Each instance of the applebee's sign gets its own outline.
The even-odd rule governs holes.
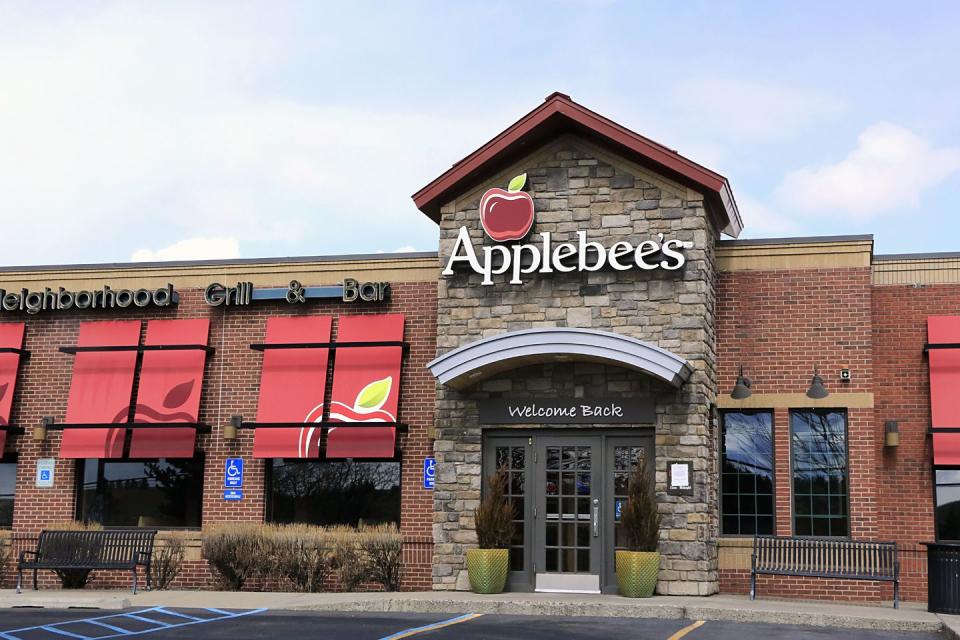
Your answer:
[[[493,285],[493,275],[510,274],[509,284],[523,284],[523,274],[583,271],[596,271],[606,268],[622,271],[633,269],[652,270],[678,270],[684,266],[686,259],[683,249],[693,248],[693,243],[676,239],[668,239],[661,233],[636,245],[627,241],[618,241],[608,248],[597,242],[588,240],[586,231],[577,231],[577,242],[553,243],[550,232],[541,232],[539,244],[499,244],[481,247],[479,256],[471,241],[468,228],[464,226],[460,230],[443,275],[452,276],[457,265],[464,264],[477,273],[483,275],[482,285]],[[523,240],[531,230],[534,219],[534,203],[532,197],[522,190],[526,182],[526,173],[511,179],[507,189],[491,188],[482,195],[479,208],[481,224],[486,234],[497,243]]]

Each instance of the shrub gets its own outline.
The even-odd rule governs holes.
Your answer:
[[[212,527],[203,533],[202,542],[202,553],[215,575],[219,588],[240,591],[249,580],[266,572],[269,568],[269,558],[266,540],[268,526],[254,523],[224,523]]]
[[[287,525],[271,527],[268,531],[267,544],[271,567],[277,577],[289,581],[296,592],[323,592],[331,567],[331,554],[327,532],[323,528],[309,525]]]
[[[9,534],[5,533],[0,533],[0,583],[2,583],[2,579],[8,568],[13,552],[13,542]]]
[[[368,569],[367,573],[370,579],[382,584],[386,591],[400,591],[403,542],[402,537],[394,524],[370,527],[359,531],[359,542],[364,554]]]
[[[194,535],[183,532],[168,532],[161,535],[157,541],[159,544],[155,545],[151,562],[151,578],[153,587],[160,590],[167,589],[181,571],[184,558],[187,540]]]
[[[506,497],[508,475],[503,469],[499,469],[496,473],[488,478],[488,489],[475,513],[475,524],[480,549],[500,549],[509,548],[514,528],[512,508]]]
[[[621,520],[625,538],[625,546],[627,550],[648,552],[657,551],[659,538],[660,515],[657,510],[654,489],[644,456],[639,461],[629,484],[627,501],[622,510]]]
[[[355,591],[362,583],[368,579],[369,567],[360,544],[358,530],[348,526],[339,526],[330,529],[328,535],[331,554],[331,565],[337,577],[341,589],[345,591]]]
[[[55,569],[54,571],[60,580],[63,589],[82,589],[89,583],[92,570],[86,569]],[[44,528],[48,530],[65,531],[98,531],[103,529],[101,524],[93,522],[69,521],[48,523]],[[81,544],[76,550],[76,558],[81,559],[84,554],[91,555],[97,550],[94,546]]]

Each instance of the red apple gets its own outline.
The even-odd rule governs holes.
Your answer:
[[[523,239],[529,232],[534,221],[534,203],[531,196],[521,190],[526,180],[526,173],[511,180],[508,190],[493,188],[486,191],[481,198],[480,207],[481,224],[489,237],[498,242]]]

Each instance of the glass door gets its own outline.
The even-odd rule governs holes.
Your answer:
[[[645,458],[649,463],[647,470],[651,476],[655,474],[653,441],[652,437],[632,437],[607,437],[605,444],[605,454],[606,462],[604,483],[606,496],[604,514],[604,547],[607,551],[604,558],[605,565],[603,591],[607,593],[617,593],[615,569],[615,550],[624,548],[624,536],[620,519],[621,508],[626,504],[630,479],[635,472],[638,462]]]
[[[600,571],[602,564],[602,504],[601,489],[594,481],[596,471],[602,468],[600,437],[571,437],[557,435],[536,438],[536,477],[535,590],[542,591],[597,593],[600,589]]]
[[[483,465],[484,475],[483,481],[485,490],[488,478],[501,469],[508,475],[507,496],[513,512],[513,534],[509,554],[509,565],[508,590],[530,590],[532,562],[530,555],[532,547],[531,538],[533,505],[529,495],[531,484],[533,458],[531,451],[532,438],[524,437],[493,437],[487,438]]]

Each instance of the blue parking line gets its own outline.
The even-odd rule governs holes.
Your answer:
[[[155,609],[156,612],[176,617],[184,618],[190,620],[197,621],[206,620],[203,618],[199,618],[185,614],[180,612],[172,611],[162,607],[158,607],[160,608]]]
[[[87,619],[82,621],[83,624],[90,624],[106,628],[112,630],[121,634],[129,633],[129,630],[124,628],[118,627],[101,621],[96,619]]]
[[[168,623],[145,617],[130,613],[131,614],[118,614],[118,617],[125,617],[130,618],[144,622],[150,624],[158,625],[165,628],[173,625]]]
[[[156,607],[129,613],[112,614],[83,619],[72,620],[49,624],[0,631],[0,640],[24,640],[17,633],[39,630],[81,640],[105,640],[111,638],[125,638],[169,629],[178,628],[213,622],[229,620],[265,612],[267,608],[236,611],[232,612],[215,609],[206,609],[220,615],[220,617],[202,619],[166,610],[160,607]],[[61,626],[82,623],[90,623],[117,631],[117,633],[100,636],[85,636],[57,628]],[[103,620],[129,618],[140,620],[152,624],[154,628],[132,631],[111,625]],[[137,614],[147,614],[151,612],[164,613],[178,616],[185,618],[184,622],[171,624],[148,618]]]
[[[62,635],[69,637],[76,638],[80,640],[94,640],[89,636],[72,633],[55,627],[55,626],[50,625],[38,627],[42,630],[51,633]]]

